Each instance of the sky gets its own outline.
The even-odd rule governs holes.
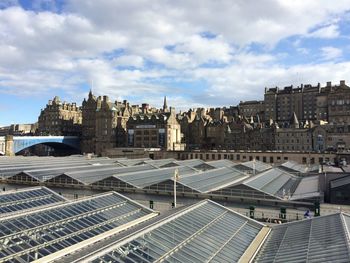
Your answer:
[[[81,103],[91,88],[95,95],[108,95],[111,100],[128,100],[132,104],[148,103],[153,106],[160,107],[166,94],[169,106],[174,106],[177,111],[197,107],[220,107],[234,105],[247,100],[262,100],[265,87],[299,86],[300,84],[325,85],[328,80],[337,85],[341,79],[350,82],[350,1],[296,0],[292,1],[280,0],[200,0],[151,0],[0,0],[0,126],[16,123],[34,123],[48,101],[57,95],[64,101]]]

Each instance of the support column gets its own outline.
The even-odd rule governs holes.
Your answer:
[[[6,135],[5,138],[5,155],[8,156],[12,156],[16,155],[14,153],[14,148],[13,135]]]

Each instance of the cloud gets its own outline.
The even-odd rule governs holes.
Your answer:
[[[53,0],[36,0],[31,10],[23,10],[16,1],[6,0],[0,13],[0,93],[19,94],[26,96],[54,93],[59,90],[81,102],[82,89],[94,81],[94,91],[99,95],[106,94],[119,99],[127,98],[157,103],[166,93],[179,105],[231,105],[240,100],[262,98],[264,86],[288,85],[297,81],[317,82],[332,74],[344,80],[349,72],[340,70],[339,58],[343,57],[341,49],[332,47],[333,43],[323,48],[304,46],[303,42],[319,38],[336,39],[341,33],[339,22],[349,8],[348,1],[293,1],[265,0],[256,2],[246,1],[216,1],[202,0],[199,6],[198,1],[169,1],[123,0],[116,1],[72,0],[59,7],[59,14]],[[285,60],[295,55],[315,57],[315,51],[321,60],[296,64],[286,64]],[[286,39],[293,41],[291,51],[276,46],[282,45]],[[339,69],[340,74],[333,69]]]
[[[338,25],[335,25],[334,24],[324,27],[318,29],[309,34],[308,33],[308,37],[321,38],[335,38],[339,36],[340,35],[339,30],[339,29]]]
[[[321,59],[324,60],[334,60],[340,58],[341,58],[343,53],[341,49],[330,46],[326,46],[328,47],[322,47],[321,50]]]

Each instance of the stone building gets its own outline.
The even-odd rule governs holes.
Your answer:
[[[291,86],[280,89],[278,87],[267,89],[265,89],[264,100],[265,108],[264,112],[265,120],[271,119],[278,122],[282,127],[290,119],[293,113],[295,113],[300,122],[304,123],[307,121],[325,121],[330,123],[339,124],[350,122],[350,87],[346,85],[344,80],[341,80],[339,85],[333,85],[328,81],[325,87],[321,87],[319,82],[315,87],[309,84],[294,88]]]
[[[41,135],[52,135],[61,136],[63,135],[80,136],[81,132],[82,117],[82,113],[81,108],[76,105],[76,103],[71,103],[61,102],[59,97],[55,95],[54,99],[49,101],[44,110],[42,110],[38,119],[38,128],[37,133]]]
[[[253,100],[255,101],[240,101],[239,105],[238,106],[239,110],[239,114],[243,116],[249,117],[258,115],[260,117],[260,121],[264,121],[265,115],[265,106],[264,101],[259,101]]]
[[[234,121],[227,124],[224,136],[224,148],[231,150],[274,150],[275,146],[275,128],[274,123],[271,123],[271,126],[266,126],[259,122],[259,118],[254,118],[250,121],[242,116],[235,121]]]
[[[82,142],[81,144],[82,152],[87,153],[95,153],[99,155],[106,149],[117,147],[125,147],[127,135],[126,128],[126,124],[130,116],[139,112],[138,106],[130,106],[126,99],[122,102],[111,102],[107,96],[100,96],[96,98],[91,91],[89,92],[88,99],[83,101],[82,106],[82,113],[83,117],[82,128]]]
[[[159,113],[146,114],[142,113],[135,115],[130,117],[127,123],[127,147],[148,148],[160,148],[166,150],[184,150],[184,144],[180,142],[182,139],[181,128],[176,116],[174,107],[167,112],[165,107],[163,107],[163,112]]]
[[[328,124],[326,125],[322,125],[318,126],[313,129],[313,139],[314,143],[313,147],[315,151],[329,151],[346,152],[350,151],[350,125],[340,125]]]
[[[331,88],[328,94],[328,99],[327,97],[328,105],[328,122],[334,124],[346,124],[350,123],[350,87],[346,85],[344,80],[340,81],[340,85],[332,86],[330,82],[328,84]]]

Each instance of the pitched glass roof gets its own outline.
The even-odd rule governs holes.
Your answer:
[[[320,195],[319,188],[319,176],[308,176],[310,177],[305,177],[301,178],[301,179],[292,196],[290,199],[293,200],[308,198],[315,196],[319,196]]]
[[[88,171],[102,169],[115,169],[119,168],[119,167],[112,164],[92,165],[83,165],[70,166],[62,167],[52,167],[43,169],[27,170],[26,170],[22,172],[42,182],[46,181],[52,178],[65,173],[76,172],[83,173],[84,171]]]
[[[203,193],[214,191],[233,184],[243,180],[249,177],[248,175],[240,171],[233,168],[222,167],[222,168],[215,169],[188,176],[182,177],[180,176],[179,182],[184,185]]]
[[[234,212],[211,201],[205,200],[178,213],[134,235],[129,239],[112,246],[89,258],[85,258],[85,262],[93,262],[97,263],[108,262],[153,262],[157,261],[170,262],[237,262],[258,235],[266,235],[263,230],[264,225]]]
[[[124,166],[132,166],[140,164],[142,164],[144,161],[151,160],[150,158],[139,158],[137,159],[117,159],[116,162],[119,163]]]
[[[296,162],[292,161],[288,161],[286,162],[281,164],[282,169],[283,168],[286,168],[292,172],[293,171],[303,173],[307,173],[311,171],[318,171],[319,167],[317,164],[311,166],[303,164],[300,164]]]
[[[142,188],[153,185],[154,184],[165,181],[174,177],[175,170],[178,169],[180,177],[181,176],[196,173],[197,171],[189,167],[183,166],[185,167],[175,167],[165,168],[153,170],[137,172],[125,174],[119,175],[121,176],[115,176],[119,179],[138,188]]]
[[[246,169],[250,170],[254,170],[258,173],[265,171],[272,168],[272,166],[266,163],[259,161],[254,160],[256,161],[251,161],[245,162],[235,165],[235,168],[238,169],[246,170]]]
[[[345,214],[335,214],[329,215],[281,225],[273,226],[271,232],[259,252],[255,258],[254,262],[265,262],[267,263],[274,262],[350,262],[349,237],[348,226],[349,220],[349,216]]]
[[[86,199],[62,204],[57,206],[9,217],[0,218],[0,260],[3,262],[29,262],[41,258],[59,251],[64,253],[64,249],[83,241],[87,244],[89,239],[94,237],[94,241],[98,241],[102,233],[110,232],[114,229],[119,232],[121,227],[137,219],[140,220],[149,218],[150,215],[157,215],[151,210],[142,206],[114,192],[111,192]]]
[[[17,191],[3,192],[0,195],[0,216],[8,215],[10,213],[17,212],[50,205],[55,204],[66,201],[66,199],[45,187],[36,187],[34,188],[25,188],[21,190]]]
[[[245,181],[244,184],[248,186],[268,194],[275,196],[279,198],[285,198],[293,193],[295,189],[294,190],[295,185],[299,182],[298,178],[284,171],[277,168],[274,168],[259,174]]]
[[[235,163],[229,160],[225,159],[224,160],[220,160],[205,162],[209,165],[215,168],[227,167],[231,167],[235,165]]]
[[[124,174],[137,172],[142,171],[157,170],[155,169],[158,169],[151,165],[147,164],[143,165],[141,165],[126,167],[102,167],[104,166],[95,167],[95,169],[91,169],[86,171],[82,171],[68,172],[64,174],[68,176],[85,184],[91,184],[109,177],[112,176],[118,176]]]

